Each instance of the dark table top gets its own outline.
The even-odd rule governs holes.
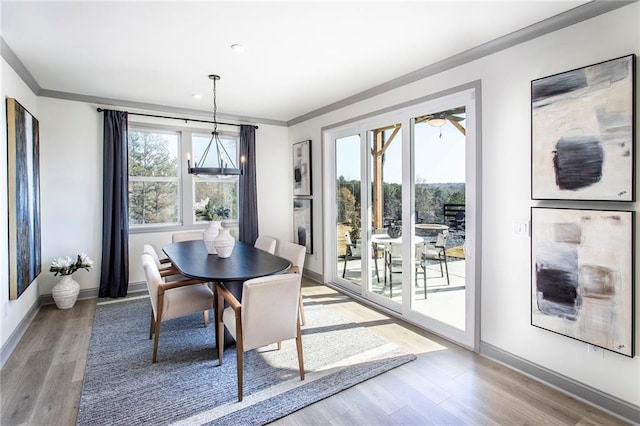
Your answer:
[[[174,243],[165,246],[163,250],[176,268],[185,276],[196,279],[221,282],[230,281],[243,281],[253,278],[276,274],[288,270],[292,264],[287,260],[237,240],[230,258],[220,258],[214,254],[208,254],[203,240],[195,240]]]

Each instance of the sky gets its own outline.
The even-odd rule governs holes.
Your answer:
[[[440,138],[440,128],[434,127],[424,123],[416,124],[415,169],[416,182],[425,183],[440,183],[465,182],[465,136],[448,121],[442,128],[442,134]],[[360,167],[355,163],[360,157],[359,137],[355,136],[341,139],[336,146],[337,170],[337,176],[343,176],[347,180],[359,180]],[[384,181],[391,183],[401,183],[402,179],[401,158],[402,143],[401,132],[396,137],[386,152],[384,170]],[[465,121],[461,121],[462,126],[465,127]]]

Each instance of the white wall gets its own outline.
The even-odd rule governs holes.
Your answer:
[[[35,95],[13,70],[4,59],[1,59],[1,80],[0,91],[2,95],[2,104],[0,108],[0,253],[0,324],[0,348],[3,348],[13,333],[19,329],[20,324],[25,318],[36,306],[38,299],[38,290],[43,274],[34,280],[20,297],[15,300],[9,300],[9,283],[8,270],[9,266],[8,253],[8,239],[7,148],[6,111],[6,97],[14,98],[37,119],[41,119],[37,106],[37,99]],[[45,268],[44,257],[43,259],[43,271]],[[3,354],[7,351],[3,350]]]
[[[52,259],[64,256],[72,257],[84,251],[94,262],[94,268],[89,271],[81,270],[74,274],[74,278],[80,285],[81,290],[99,287],[101,260],[102,186],[102,139],[101,118],[94,106],[85,103],[39,97],[38,104],[41,117],[40,126],[42,233],[42,254],[43,264],[46,268],[41,278],[40,294],[48,294],[60,278],[47,271]]]
[[[82,289],[93,289],[99,287],[101,254],[102,198],[102,115],[96,111],[96,104],[40,97],[37,102],[40,113],[42,204],[42,246],[43,264],[47,266],[54,258],[84,251],[95,261],[95,268],[89,272],[80,271],[73,276]],[[262,124],[256,132],[256,149],[259,225],[259,232],[281,240],[290,240],[291,198],[288,193],[289,183],[290,148],[287,143],[287,128]],[[161,256],[162,246],[171,242],[171,232],[131,234],[129,252],[130,272],[129,283],[145,282],[140,262],[141,249],[146,242],[152,244]],[[163,120],[131,116],[130,121],[185,127],[184,123],[176,120]],[[40,278],[42,282],[40,294],[50,294],[51,288],[58,280],[46,271]],[[191,128],[204,126],[188,122]]]
[[[313,139],[314,227],[314,246],[321,250],[322,221],[321,190],[321,128],[362,115],[478,80],[482,86],[482,246],[480,256],[482,266],[481,287],[481,340],[503,351],[640,407],[640,357],[629,358],[602,350],[598,355],[587,354],[587,344],[530,326],[530,239],[513,236],[512,227],[513,220],[528,220],[531,206],[537,204],[530,200],[530,84],[531,80],[633,53],[640,56],[640,4],[634,4],[475,61],[291,127],[289,131],[289,144],[305,139]],[[321,260],[310,259],[308,267],[319,274],[323,273]],[[640,341],[640,316],[636,311],[636,342]],[[638,203],[613,206],[638,210]],[[640,306],[640,292],[636,291],[636,306]],[[636,165],[640,157],[636,148]],[[609,208],[600,204],[597,208]]]

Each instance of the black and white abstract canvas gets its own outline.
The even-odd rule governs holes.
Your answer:
[[[632,211],[613,211],[545,208],[533,207],[532,212],[531,233],[532,273],[532,303],[531,324],[538,327],[631,357],[634,355],[633,305],[634,217]]]
[[[634,96],[635,54],[535,80],[531,84],[532,132],[532,199],[634,201]]]
[[[295,243],[306,247],[306,254],[313,254],[313,239],[312,216],[312,199],[294,198],[294,218],[293,223],[294,241]]]
[[[306,140],[293,145],[293,184],[294,182],[293,193],[296,196],[308,196],[312,195],[311,176],[311,140]]]

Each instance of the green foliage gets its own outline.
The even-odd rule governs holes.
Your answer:
[[[166,137],[162,135],[146,132],[130,131],[129,136],[128,164],[130,180],[129,187],[129,224],[174,223],[178,221],[178,192],[177,183],[163,179],[177,176],[178,170],[177,159],[175,155],[171,155]],[[137,177],[153,179],[136,180]]]
[[[464,183],[453,183],[437,184],[415,183],[415,208],[418,215],[418,222],[443,223],[443,205],[448,203],[465,204]],[[337,199],[338,207],[338,222],[353,224],[360,219],[360,181],[347,181],[341,176],[337,182],[339,190]],[[383,183],[383,196],[384,200],[383,211],[383,217],[398,221],[402,219],[402,185],[394,183]]]

